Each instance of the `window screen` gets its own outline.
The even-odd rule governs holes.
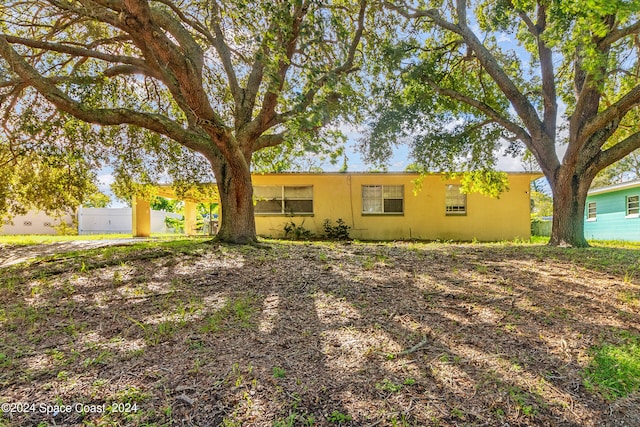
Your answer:
[[[466,194],[460,193],[460,185],[447,185],[446,189],[445,200],[445,213],[448,215],[461,215],[466,214]]]
[[[640,197],[638,196],[627,196],[627,215],[636,215],[640,214]]]
[[[255,212],[265,214],[313,214],[313,186],[256,186],[254,189],[254,197],[256,201]]]
[[[596,219],[596,202],[589,202],[588,204],[587,215],[587,219]]]

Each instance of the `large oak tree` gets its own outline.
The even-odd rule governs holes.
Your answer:
[[[193,177],[205,158],[213,171],[223,206],[220,240],[243,243],[256,241],[250,169],[255,155],[278,146],[282,151],[263,157],[276,159],[288,147],[316,140],[317,131],[346,109],[357,93],[352,90],[361,59],[360,48],[368,11],[366,0],[281,0],[277,1],[197,0],[54,0],[4,1],[0,5],[0,91],[5,126],[23,130],[19,123],[36,111],[47,111],[47,105],[54,105],[58,115],[37,114],[41,118],[75,129],[80,128],[87,139],[74,142],[86,151],[100,150],[103,162],[115,157],[123,159],[118,169],[142,167],[149,158],[135,152],[153,140],[159,171],[175,172],[181,160],[192,163],[188,175]],[[162,160],[171,160],[174,165],[162,164]]]
[[[383,159],[389,155],[389,145],[403,135],[412,145],[416,161],[427,169],[442,168],[483,169],[495,166],[495,152],[505,138],[512,142],[510,149],[516,154],[523,146],[532,153],[549,183],[554,197],[552,245],[588,246],[582,229],[586,194],[596,174],[640,147],[639,107],[640,103],[640,2],[621,0],[434,0],[414,2],[386,2],[387,8],[403,20],[400,37],[385,39],[385,32],[378,33],[387,55],[387,92],[363,148],[371,158]],[[564,143],[565,155],[560,157],[557,148]],[[385,69],[381,67],[375,72],[384,73]]]

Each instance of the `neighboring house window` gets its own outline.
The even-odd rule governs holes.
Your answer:
[[[640,213],[640,196],[635,195],[637,196],[627,196],[627,208],[626,212],[627,216],[632,216],[637,217]]]
[[[362,214],[402,214],[404,211],[404,185],[364,185],[362,188]]]
[[[256,200],[255,213],[260,214],[313,214],[313,186],[256,186],[254,189],[254,197]]]
[[[445,204],[445,211],[446,215],[462,215],[466,214],[467,208],[467,199],[466,194],[460,193],[460,185],[446,185]]]
[[[587,221],[595,221],[596,219],[596,202],[590,202],[588,203],[587,216]]]

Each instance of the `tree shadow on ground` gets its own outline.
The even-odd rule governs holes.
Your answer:
[[[2,394],[6,401],[111,403],[137,399],[140,409],[134,414],[58,414],[55,422],[108,424],[114,422],[195,425],[553,425],[606,425],[640,420],[636,405],[610,405],[582,386],[581,371],[588,362],[588,347],[615,336],[617,330],[638,331],[638,314],[633,306],[613,298],[621,276],[582,268],[572,261],[539,259],[537,255],[472,245],[298,245],[274,243],[271,250],[237,247],[206,247],[199,251],[139,260],[130,256],[85,272],[72,270],[39,280],[33,277],[4,301],[6,319],[2,327],[4,364],[8,369],[2,376]],[[28,425],[52,418],[33,414],[13,414],[15,425]],[[626,283],[634,293],[638,285]]]

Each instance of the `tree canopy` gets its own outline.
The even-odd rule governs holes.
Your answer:
[[[554,220],[551,244],[585,246],[583,219],[586,192],[597,173],[640,147],[638,120],[640,99],[640,66],[639,61],[640,3],[621,0],[558,1],[550,0],[453,0],[449,1],[384,2],[390,13],[403,20],[376,34],[382,41],[377,44],[385,58],[372,71],[384,76],[382,85],[376,90],[382,100],[371,109],[375,118],[363,143],[363,151],[372,159],[384,161],[390,154],[390,147],[398,141],[409,143],[416,162],[428,170],[492,170],[502,143],[508,142],[507,152],[518,155],[525,148],[531,152],[549,182],[554,195]],[[558,155],[558,147],[563,144],[567,147],[563,157]]]
[[[42,210],[54,214],[63,214],[68,210],[77,208],[89,198],[99,194],[96,183],[96,175],[93,161],[81,150],[61,143],[65,138],[58,132],[52,129],[50,135],[45,135],[39,140],[14,138],[10,140],[5,132],[0,132],[0,221],[19,214],[25,214],[29,209]]]
[[[91,161],[112,163],[118,180],[117,191],[124,195],[140,190],[135,185],[152,183],[164,176],[179,184],[210,182],[215,177],[223,205],[221,239],[233,241],[255,241],[250,174],[252,162],[263,160],[283,167],[292,152],[340,153],[335,147],[340,134],[325,126],[338,117],[348,119],[355,109],[349,107],[360,99],[357,89],[363,32],[370,15],[367,2],[298,0],[292,1],[105,0],[37,0],[28,2],[7,0],[0,5],[0,95],[4,125],[11,130],[11,141],[18,135],[40,132],[24,126],[25,117],[38,117],[79,135],[73,141]]]

